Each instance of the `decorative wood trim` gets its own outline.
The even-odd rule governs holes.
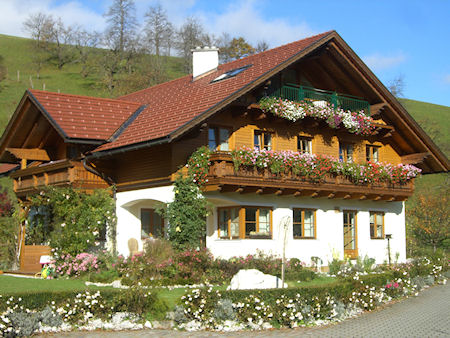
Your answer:
[[[432,156],[430,152],[423,152],[421,153],[417,153],[405,155],[401,156],[401,162],[405,164],[415,164],[422,163],[428,156]]]
[[[50,158],[46,150],[37,148],[30,149],[18,148],[6,148],[5,150],[13,155],[17,158],[19,159],[23,159],[41,161],[50,161]]]

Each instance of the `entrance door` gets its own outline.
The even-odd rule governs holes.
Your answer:
[[[344,229],[343,233],[344,241],[344,255],[353,259],[358,258],[357,239],[357,222],[356,211],[348,211],[343,210],[344,224]]]

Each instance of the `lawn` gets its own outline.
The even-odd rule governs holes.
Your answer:
[[[9,294],[20,293],[28,291],[32,292],[35,291],[64,291],[66,290],[83,291],[87,289],[101,289],[101,288],[89,286],[89,287],[85,285],[85,281],[77,279],[55,279],[51,280],[47,279],[42,279],[26,278],[0,275],[0,294]]]

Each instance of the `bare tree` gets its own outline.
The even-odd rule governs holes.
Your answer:
[[[399,74],[389,82],[387,88],[388,86],[389,91],[396,97],[402,97],[404,96],[405,82],[404,76],[403,74]]]
[[[84,29],[77,28],[79,29],[74,30],[73,35],[74,46],[76,50],[78,55],[76,60],[81,66],[80,74],[84,77],[87,77],[92,69],[94,68],[93,66],[92,59],[95,52],[95,48],[99,45],[100,39],[100,34],[97,32],[89,32]]]
[[[217,44],[220,50],[219,59],[221,63],[225,63],[231,61],[231,57],[230,59],[228,52],[227,54],[227,50],[231,42],[231,36],[227,33],[225,32],[224,31],[218,39]]]
[[[105,33],[105,41],[110,49],[120,51],[118,52],[123,52],[129,48],[130,46],[134,44],[133,40],[135,39],[137,23],[135,15],[135,4],[133,0],[114,0],[112,4],[104,15],[107,18],[108,26]]]
[[[161,56],[161,47],[171,45],[167,42],[172,38],[173,33],[173,29],[171,24],[168,20],[166,12],[159,3],[156,6],[150,7],[148,11],[145,15],[146,19],[144,28],[146,41],[150,48],[148,49],[156,54],[154,55]]]
[[[44,34],[46,34],[46,40],[49,42],[46,46],[47,51],[50,53],[51,58],[55,59],[57,64],[58,69],[62,69],[62,67],[68,63],[72,62],[75,58],[74,49],[74,35],[75,27],[65,27],[60,17],[55,21],[53,23]]]
[[[185,21],[181,28],[179,30],[177,36],[177,47],[179,54],[184,60],[184,67],[185,71],[189,73],[192,72],[192,57],[191,50],[197,46],[203,45],[202,37],[204,36],[204,30],[202,26],[195,17],[188,17]]]
[[[23,22],[23,26],[24,30],[30,34],[30,35],[35,41],[39,48],[42,43],[46,43],[45,38],[48,37],[48,32],[54,24],[54,20],[52,16],[40,12],[34,14],[30,14],[27,19]]]
[[[269,47],[268,43],[264,40],[259,40],[255,49],[255,52],[258,53],[265,51],[269,49]]]

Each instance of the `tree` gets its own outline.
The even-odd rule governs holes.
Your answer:
[[[255,52],[258,53],[265,51],[269,49],[269,45],[268,44],[265,40],[262,40],[258,42],[256,48],[255,47]]]
[[[168,20],[166,12],[161,6],[160,4],[149,8],[148,12],[145,15],[146,18],[144,32],[145,30],[145,39],[148,45],[150,51],[155,53],[155,55],[160,56],[161,52],[161,48],[165,46],[167,50],[171,44],[173,34],[173,30],[172,25]]]
[[[412,201],[411,206],[407,211],[407,222],[409,227],[409,231],[416,240],[421,244],[425,246],[431,246],[435,252],[438,247],[442,246],[444,241],[449,239],[450,233],[450,186],[447,182],[445,186],[440,188],[439,192],[433,191],[429,188],[424,190]]]
[[[173,243],[174,247],[181,250],[190,248],[203,247],[205,244],[204,239],[206,231],[207,202],[201,193],[197,184],[194,183],[191,177],[184,178],[180,175],[174,182],[174,200],[170,203],[165,211],[165,216],[168,220],[169,224],[169,240]]]
[[[221,52],[227,56],[225,57],[231,60],[239,59],[250,55],[255,53],[255,48],[254,48],[242,37],[237,37],[239,38],[234,38],[230,41],[229,45],[224,47],[226,48]]]
[[[109,48],[105,54],[104,52],[99,64],[103,76],[103,80],[111,95],[124,72],[130,74],[133,72],[133,62],[137,54],[138,44],[138,38],[136,32],[135,4],[133,0],[115,0],[104,16],[107,18],[108,26],[103,36],[103,43]]]
[[[184,68],[187,73],[192,73],[192,55],[191,50],[197,46],[201,46],[203,43],[202,37],[204,36],[204,30],[202,26],[195,17],[190,17],[185,20],[185,22],[179,30],[177,34],[177,41],[176,45],[180,55],[184,61]]]
[[[49,42],[47,40],[50,34],[49,33],[54,25],[54,21],[52,16],[40,12],[33,14],[29,15],[27,19],[23,23],[23,27],[26,32],[28,32],[33,40],[33,50],[31,54],[32,64],[34,65],[38,79],[40,76],[40,72],[43,66],[48,60],[50,56],[47,50],[47,45]]]
[[[394,78],[389,82],[388,87],[389,91],[396,97],[403,97],[404,95],[405,84],[404,75],[400,74]]]
[[[76,61],[81,64],[81,70],[80,72],[83,77],[87,77],[94,65],[91,62],[95,49],[98,45],[100,40],[100,34],[97,32],[89,32],[83,29],[78,29],[74,31],[73,39],[75,44],[75,48],[78,54],[77,60]]]
[[[130,48],[135,44],[134,39],[135,41],[137,23],[135,15],[135,4],[133,0],[114,0],[112,4],[104,15],[107,18],[108,26],[105,32],[105,41],[110,49],[116,51],[123,52]]]

